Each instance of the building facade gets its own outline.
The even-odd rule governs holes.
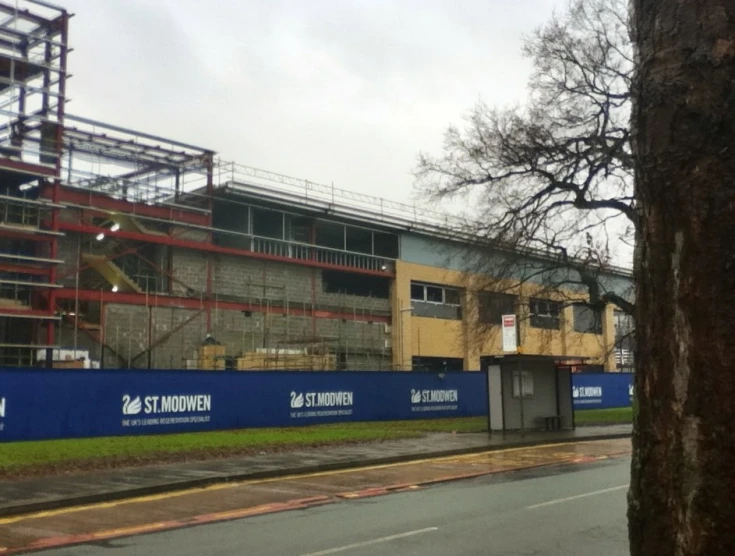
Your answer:
[[[208,149],[70,114],[65,111],[69,16],[63,9],[32,0],[0,5],[8,17],[0,27],[9,38],[0,44],[0,97],[7,122],[0,135],[0,363],[7,366],[80,365],[79,358],[107,368],[209,368],[213,369],[478,370],[483,358],[500,354],[500,315],[510,312],[519,315],[521,350],[612,370],[630,361],[620,350],[623,325],[611,306],[597,311],[585,306],[583,291],[559,297],[542,295],[532,281],[509,285],[503,292],[476,290],[457,253],[463,246],[449,241],[440,216],[409,206],[220,160]],[[622,270],[608,277],[623,294],[630,289],[629,277]]]

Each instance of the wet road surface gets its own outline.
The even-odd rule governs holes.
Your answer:
[[[219,554],[223,555],[256,554],[316,555],[344,553],[358,556],[379,551],[386,554],[625,554],[625,491],[628,482],[630,441],[612,440],[529,448],[287,478],[221,485],[196,490],[0,519],[0,555],[76,543],[45,552],[57,556],[109,554],[109,547],[122,556],[138,554]],[[452,479],[470,477],[475,479],[441,484]]]

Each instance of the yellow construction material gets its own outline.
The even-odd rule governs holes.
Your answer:
[[[202,345],[199,349],[199,359],[213,359],[219,357],[224,357],[226,353],[226,347],[223,345]]]
[[[332,354],[293,354],[261,353],[251,352],[242,354],[237,360],[237,370],[249,370],[253,371],[262,370],[336,370],[336,356]]]
[[[207,345],[200,346],[195,354],[195,359],[188,362],[186,367],[203,370],[225,370],[226,366],[225,358],[226,350],[226,346],[222,345]]]
[[[128,292],[144,293],[138,284],[110,259],[104,255],[82,254],[83,261],[96,271],[112,285],[118,287],[119,291]]]

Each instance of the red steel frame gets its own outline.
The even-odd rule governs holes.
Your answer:
[[[33,176],[30,180],[38,180],[38,197],[52,201],[43,224],[46,234],[0,228],[0,236],[32,240],[49,247],[41,251],[46,259],[59,260],[59,237],[67,231],[92,236],[102,233],[110,237],[150,244],[157,244],[206,253],[206,284],[203,300],[164,294],[156,296],[157,306],[199,310],[205,313],[207,333],[212,330],[212,309],[269,313],[311,317],[312,331],[316,335],[316,319],[320,318],[390,323],[390,317],[383,315],[358,315],[354,312],[316,310],[316,269],[328,269],[391,278],[395,274],[390,270],[378,271],[318,262],[312,248],[309,259],[295,259],[214,244],[213,210],[215,195],[214,152],[71,115],[65,113],[69,14],[61,9],[57,18],[47,19],[22,12],[47,29],[46,36],[54,38],[57,53],[53,57],[51,43],[46,44],[46,65],[58,64],[58,82],[52,83],[49,68],[43,76],[45,92],[56,84],[58,104],[52,109],[49,92],[44,93],[42,114],[55,125],[54,164],[50,166],[0,157],[0,168]],[[239,303],[217,300],[214,293],[213,254],[220,254],[311,267],[311,308],[267,307],[252,303]],[[104,306],[109,303],[148,305],[150,295],[74,288],[39,287],[30,309],[6,309],[5,314],[36,318],[46,326],[45,346],[53,346],[55,342],[54,319],[59,301],[78,300],[100,303],[102,328],[100,338],[104,339]],[[62,219],[60,212],[66,207],[82,209],[82,213],[103,218],[117,213],[146,220],[168,223],[170,231],[176,226],[181,232],[159,235],[127,230],[113,231],[80,219],[75,222]],[[85,186],[84,178],[72,178],[72,153],[92,156],[111,164],[134,164],[133,169],[110,179],[110,187],[120,187],[124,193],[107,194],[116,190],[95,189],[96,185]],[[127,187],[135,189],[134,179],[139,179],[145,193],[150,184],[144,180],[162,169],[170,171],[175,168],[175,186],[169,199],[127,196]],[[54,264],[13,262],[0,263],[0,272],[14,272],[46,278],[48,284],[55,285],[63,276]],[[178,179],[193,167],[203,171],[205,182],[197,195],[191,196]],[[202,240],[186,239],[176,236],[187,231],[203,232]],[[0,10],[10,13],[14,10],[0,1]],[[75,261],[75,273],[86,267],[81,261]],[[173,277],[174,271],[155,267],[163,274]],[[153,195],[160,195],[157,183],[153,180]],[[25,99],[25,87],[21,84],[21,98]],[[67,151],[69,156],[69,167],[64,166]],[[92,131],[85,130],[84,125],[92,125]],[[21,99],[21,118],[25,108]],[[192,202],[193,196],[203,203]]]
[[[57,109],[56,145],[57,149],[56,153],[55,176],[53,183],[52,203],[57,206],[60,200],[62,155],[66,90],[66,75],[68,51],[68,26],[69,16],[67,12],[63,12],[60,17],[61,48],[59,61],[60,67],[59,98]],[[54,233],[59,231],[59,209],[54,205],[51,215],[51,229]],[[55,312],[56,304],[56,291],[53,287],[48,290],[48,311]],[[55,343],[53,320],[47,324],[46,344],[50,346]],[[56,259],[58,255],[58,241],[56,235],[51,239],[50,252],[50,258]],[[49,269],[48,283],[56,284],[57,270],[55,265],[51,265]],[[48,366],[52,366],[52,358],[47,354],[46,361]]]
[[[4,41],[4,50],[0,57],[8,61],[10,68],[17,67],[17,74],[10,73],[11,79],[4,88],[17,108],[12,123],[20,128],[21,142],[15,146],[16,155],[4,153],[0,158],[0,172],[16,178],[8,180],[8,184],[15,182],[19,176],[25,176],[17,184],[37,182],[39,186],[47,186],[50,190],[49,197],[54,205],[43,210],[50,210],[50,216],[44,223],[46,227],[36,232],[0,228],[0,237],[36,241],[40,258],[56,260],[58,255],[60,181],[68,54],[68,27],[70,15],[62,8],[34,0],[25,0],[23,6],[0,3],[0,11],[11,17],[5,19],[3,31],[16,38],[18,42]],[[54,324],[56,287],[39,287],[31,293],[31,306],[27,309],[3,308],[4,318],[22,317],[36,319],[33,335],[34,344],[44,323],[46,327],[45,344],[50,351],[55,342]],[[48,284],[55,285],[57,276],[56,263],[46,264],[31,261],[0,265],[0,271],[35,276],[45,276]],[[43,126],[46,122],[54,127],[53,165],[46,165],[43,159],[51,154],[43,141]],[[24,145],[24,138],[29,145],[37,140],[41,163],[21,159],[29,152]],[[43,49],[43,65],[30,57],[30,49]],[[27,102],[31,94],[39,106],[29,113]],[[35,79],[42,79],[42,88],[35,88],[30,83]],[[30,138],[41,129],[41,139]],[[36,27],[30,32],[25,24],[30,23]],[[23,205],[23,195],[14,203]],[[3,130],[8,131],[12,128],[10,122]],[[53,98],[57,104],[52,106]]]

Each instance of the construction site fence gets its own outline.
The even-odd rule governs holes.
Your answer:
[[[485,373],[455,372],[451,373],[395,372],[270,371],[247,373],[232,371],[213,372],[199,371],[135,371],[60,369],[0,369],[0,442],[123,435],[137,435],[267,427],[280,427],[356,421],[383,421],[484,415],[487,410],[487,392],[483,386]]]

